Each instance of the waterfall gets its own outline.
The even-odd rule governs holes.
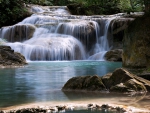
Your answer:
[[[18,42],[14,43],[8,43],[8,45],[12,47],[15,50],[23,54],[27,60],[73,60],[75,59],[80,60],[85,59],[85,55],[84,50],[82,45],[78,40],[73,37],[68,35],[50,34],[43,34],[36,37],[35,37],[22,43]]]
[[[103,56],[110,48],[110,46],[108,40],[108,35],[111,32],[109,28],[111,21],[116,18],[115,17],[91,16],[81,16],[71,15],[65,6],[56,7],[56,6],[33,6],[32,5],[31,10],[34,14],[15,25],[6,27],[2,27],[0,30],[0,38],[3,39],[7,40],[6,46],[7,45],[11,46],[12,49],[23,54],[27,60],[31,60],[35,61],[40,60],[96,60],[104,60]]]

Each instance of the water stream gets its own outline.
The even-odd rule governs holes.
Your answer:
[[[0,38],[1,38],[7,41],[7,45],[11,46],[14,50],[23,54],[27,60],[37,61],[42,60],[43,61],[50,60],[50,61],[59,60],[104,60],[104,55],[106,51],[110,50],[111,45],[109,45],[109,40],[108,40],[111,33],[111,28],[110,24],[112,20],[116,18],[116,16],[110,16],[106,17],[100,16],[81,16],[71,15],[65,6],[63,7],[46,7],[34,6],[30,8],[34,14],[15,25],[1,28],[0,31]]]
[[[90,93],[81,92],[76,93],[74,92],[72,93],[62,92],[61,89],[65,82],[72,77],[76,76],[97,75],[101,76],[113,71],[117,68],[121,67],[121,62],[108,62],[104,61],[104,54],[112,48],[110,44],[111,40],[111,25],[112,20],[116,18],[116,16],[78,16],[70,14],[66,7],[48,7],[32,6],[31,10],[34,14],[15,25],[11,26],[2,27],[0,30],[0,42],[6,45],[8,45],[17,52],[23,53],[29,64],[22,68],[14,68],[0,69],[0,108],[8,107],[16,105],[33,103],[44,102],[50,102],[53,104],[57,102],[71,102],[88,103],[92,102],[103,103],[118,103],[134,105],[139,106],[142,104],[146,106],[148,103],[138,103],[135,101],[137,98],[141,98],[141,95],[135,96],[134,97],[126,95],[112,94],[103,94],[94,92]],[[91,112],[89,111],[83,111],[81,110],[77,112]],[[149,101],[149,96],[147,97]]]

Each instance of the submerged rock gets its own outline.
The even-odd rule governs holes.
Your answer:
[[[26,64],[27,64],[25,59],[24,56],[17,52],[14,52],[14,50],[12,50],[10,46],[2,46],[1,44],[0,49],[0,67],[9,67],[18,66],[22,66]]]
[[[147,80],[137,76],[133,74],[122,68],[118,68],[120,69],[116,69],[113,73],[110,73],[102,77],[96,76],[97,75],[91,76],[86,76],[74,77],[69,80],[68,81],[63,87],[62,90],[65,91],[72,91],[76,90],[81,91],[105,91],[109,90],[111,92],[119,92],[124,93],[137,92],[145,92],[150,91],[150,81]]]

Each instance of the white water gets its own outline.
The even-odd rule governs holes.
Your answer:
[[[109,28],[111,21],[116,17],[104,17],[96,16],[98,17],[90,16],[80,16],[70,15],[66,7],[50,7],[46,6],[46,7],[33,6],[32,5],[31,10],[34,14],[15,25],[7,27],[4,27],[0,29],[0,38],[5,39],[9,42],[5,44],[11,46],[14,50],[23,54],[27,60],[87,60],[85,59],[92,60],[104,60],[104,56],[106,52],[110,49],[110,46],[108,42],[108,35],[111,31],[110,32]]]
[[[8,45],[12,47],[15,50],[23,54],[27,60],[69,60],[76,59],[80,60],[81,59],[85,59],[85,53],[82,45],[78,40],[71,36],[55,34],[48,34],[48,33],[46,34],[38,35],[38,37],[34,37],[29,40],[26,41],[22,43],[18,42],[14,43],[8,43]],[[76,53],[78,54],[75,54]]]

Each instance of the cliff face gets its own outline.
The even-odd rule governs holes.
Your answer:
[[[150,66],[150,15],[145,15],[145,16],[137,18],[125,31],[125,33],[123,41],[123,65],[124,67],[137,68],[149,68]]]

